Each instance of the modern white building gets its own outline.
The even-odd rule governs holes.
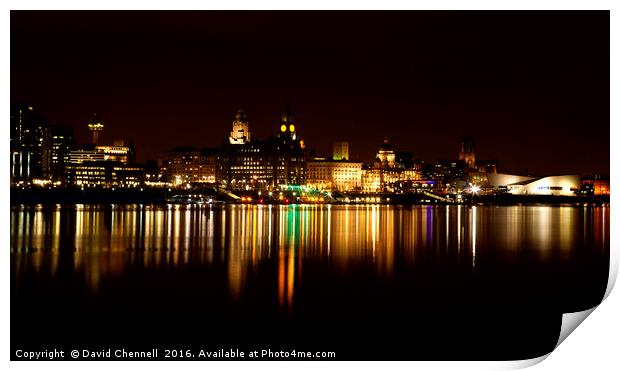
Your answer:
[[[561,175],[557,176],[551,176],[540,178],[536,178],[506,185],[509,193],[519,195],[543,195],[566,196],[574,196],[576,191],[579,190],[580,184],[580,177],[576,175]]]

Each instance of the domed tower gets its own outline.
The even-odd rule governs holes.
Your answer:
[[[380,162],[382,167],[387,168],[391,168],[395,167],[395,159],[396,155],[387,137],[385,137],[383,143],[379,149],[377,153],[376,157]]]
[[[103,130],[104,128],[103,122],[101,121],[100,117],[96,114],[94,114],[88,124],[88,128],[92,133],[92,142],[95,146],[99,145],[99,132]]]
[[[247,117],[244,111],[240,109],[235,115],[233,121],[232,126],[232,130],[230,134],[229,140],[231,144],[243,144],[249,142],[250,140],[249,121],[248,123]]]

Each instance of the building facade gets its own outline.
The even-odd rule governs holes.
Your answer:
[[[216,183],[216,163],[218,159],[217,153],[212,150],[206,149],[201,149],[191,146],[185,147],[176,147],[163,153],[160,157],[158,162],[161,181],[172,183],[175,186],[182,186],[193,183]]]
[[[127,165],[119,162],[109,161],[88,161],[83,163],[69,164],[66,167],[66,177],[67,185],[76,187],[89,188],[137,188],[142,186],[144,181],[144,170],[142,166],[132,165]]]
[[[320,190],[341,191],[359,191],[362,187],[362,163],[342,160],[332,160],[321,158],[314,158],[307,161],[307,179],[306,184],[310,187]]]
[[[50,162],[49,156],[51,147],[50,129],[50,125],[39,116],[35,111],[33,107],[25,104],[16,104],[11,106],[10,131],[10,150],[11,178],[12,182],[28,181],[37,178],[46,178]]]
[[[218,182],[230,189],[275,189],[282,185],[301,185],[306,183],[306,153],[304,141],[298,135],[294,118],[288,106],[282,115],[278,133],[267,140],[229,140],[221,149],[218,162]],[[234,116],[232,134],[239,128],[238,117]],[[242,129],[249,133],[249,124]],[[248,122],[244,114],[244,121]]]

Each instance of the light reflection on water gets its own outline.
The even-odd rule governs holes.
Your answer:
[[[513,206],[509,207],[475,206],[287,205],[235,205],[219,208],[173,205],[126,205],[100,206],[76,205],[59,207],[20,207],[11,210],[11,244],[14,284],[18,285],[22,276],[28,273],[54,278],[58,273],[61,257],[71,260],[72,269],[82,278],[91,292],[96,293],[102,281],[112,277],[121,277],[137,267],[158,270],[186,265],[225,266],[230,298],[239,298],[244,295],[249,278],[263,265],[275,269],[278,304],[285,309],[292,306],[306,263],[319,262],[344,275],[360,266],[371,267],[377,280],[392,280],[396,269],[412,269],[426,262],[455,265],[474,272],[489,263],[518,261],[524,257],[538,261],[562,262],[574,258],[575,249],[582,247],[604,250],[608,247],[609,207],[539,206]]]

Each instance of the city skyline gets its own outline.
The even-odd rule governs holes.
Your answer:
[[[391,13],[387,12],[306,13],[282,12],[273,13],[153,12],[58,12],[47,18],[36,12],[12,12],[11,95],[14,101],[30,101],[45,117],[74,127],[77,140],[86,143],[88,118],[96,111],[107,124],[101,141],[135,138],[138,162],[156,158],[164,150],[179,145],[217,146],[226,138],[234,112],[244,107],[254,135],[264,139],[276,132],[284,101],[290,98],[301,135],[318,154],[328,155],[334,141],[349,140],[352,156],[368,162],[386,135],[396,147],[428,162],[456,157],[458,143],[464,135],[474,137],[480,157],[497,160],[503,169],[541,173],[609,173],[609,66],[607,49],[608,23],[600,21],[607,13],[580,13],[578,21],[589,26],[577,31],[570,29],[575,17],[570,13],[528,14],[487,12],[471,14],[420,12]],[[286,34],[278,27],[283,21],[297,26]]]

